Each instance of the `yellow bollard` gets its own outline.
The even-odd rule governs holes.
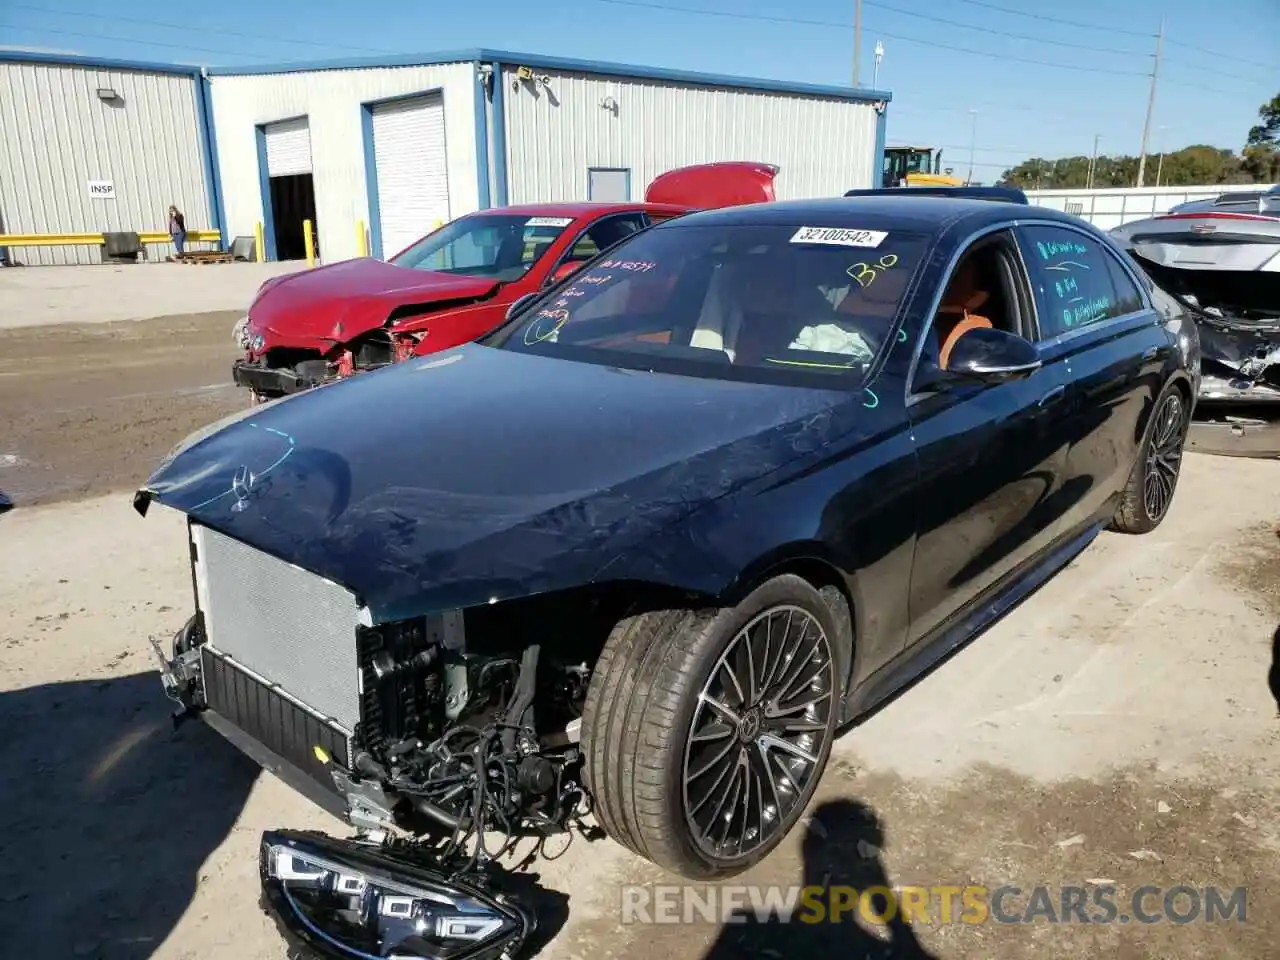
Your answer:
[[[313,267],[315,264],[315,248],[312,224],[311,220],[307,219],[303,221],[304,245],[308,267]]]
[[[265,254],[264,231],[262,222],[255,223],[255,252],[257,262],[261,263],[265,262]]]
[[[357,257],[364,257],[368,256],[367,249],[366,233],[364,221],[358,220],[356,224],[357,240],[356,252]]]

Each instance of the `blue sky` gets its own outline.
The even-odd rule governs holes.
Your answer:
[[[1138,153],[1160,18],[1166,21],[1165,55],[1152,129],[1151,152],[1201,142],[1239,150],[1261,104],[1280,91],[1280,3],[1275,0],[1128,0],[1124,3],[1083,0],[1060,4],[1028,0],[863,0],[862,85],[871,86],[877,39],[886,47],[877,83],[894,94],[888,127],[889,143],[919,142],[943,146],[947,165],[966,172],[976,116],[975,178],[989,182],[1005,168],[1035,153],[1047,157],[1090,153],[1097,135],[1102,153]],[[393,0],[356,4],[319,0],[221,0],[216,5],[140,0],[119,8],[78,0],[3,0],[0,4],[0,44],[147,60],[231,64],[444,50],[476,46],[722,73],[845,85],[852,81],[854,0],[625,0],[487,0],[483,3]]]

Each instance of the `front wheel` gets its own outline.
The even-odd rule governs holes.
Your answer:
[[[1169,383],[1158,397],[1144,436],[1138,459],[1124,491],[1121,502],[1111,525],[1116,531],[1128,533],[1148,533],[1160,525],[1171,507],[1179,476],[1190,420],[1190,406],[1179,387]]]
[[[841,705],[846,652],[841,647],[832,611],[820,593],[804,579],[788,574],[766,582],[734,608],[645,611],[625,618],[612,631],[589,684],[583,720],[586,781],[600,825],[618,842],[668,870],[691,879],[719,879],[739,873],[769,854],[796,824],[813,794],[828,760]]]

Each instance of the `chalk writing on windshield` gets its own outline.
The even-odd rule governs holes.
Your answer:
[[[581,277],[578,282],[587,284],[598,285],[610,282],[614,277],[608,274],[602,275],[593,274],[588,276]]]
[[[656,268],[657,263],[648,261],[638,261],[608,260],[599,265],[599,269],[618,269],[633,272],[646,272]]]
[[[850,278],[858,282],[860,288],[865,288],[871,284],[881,272],[893,268],[898,262],[899,258],[894,254],[886,254],[873,264],[862,262],[856,263],[847,268],[846,272]]]
[[[561,309],[543,309],[536,313],[532,322],[525,329],[523,337],[525,345],[530,346],[534,344],[555,338],[561,328],[569,318],[569,311]]]

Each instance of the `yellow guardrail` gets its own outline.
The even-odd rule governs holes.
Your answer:
[[[101,233],[67,233],[63,234],[0,234],[0,247],[60,246],[77,245],[103,245],[106,241]],[[222,238],[219,230],[195,230],[187,232],[186,239],[188,243],[203,242],[217,242]],[[138,233],[140,242],[147,244],[159,244],[172,242],[170,235],[163,231]]]

